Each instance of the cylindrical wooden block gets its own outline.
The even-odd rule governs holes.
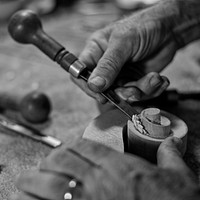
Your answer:
[[[159,138],[154,138],[147,135],[145,135],[137,131],[132,121],[128,121],[127,126],[127,133],[123,133],[128,135],[127,136],[127,151],[134,154],[144,158],[150,161],[155,163],[156,161],[156,156],[159,145],[164,141],[164,137],[163,139]],[[171,126],[170,135],[182,139],[182,140],[184,144],[184,148],[182,153],[184,154],[186,150],[188,128],[184,121],[177,117],[169,113],[162,111],[160,113],[171,121]]]
[[[156,108],[148,108],[144,110],[143,110],[141,114],[145,116],[148,120],[154,123],[159,124],[161,123],[160,109]]]

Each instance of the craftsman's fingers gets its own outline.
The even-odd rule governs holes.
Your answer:
[[[193,175],[191,171],[186,164],[183,159],[182,156],[184,150],[184,146],[182,140],[178,138],[174,137],[168,137],[168,138],[163,141],[165,142],[162,142],[158,150],[157,155],[157,162],[159,167],[177,170],[178,172],[188,176],[193,177]]]
[[[73,151],[73,150],[66,148],[68,149],[60,149],[57,151],[52,152],[40,165],[40,170],[43,171],[49,171],[61,174],[65,176],[68,176],[73,177],[80,181],[80,182],[84,182],[85,178],[88,174],[88,172],[92,175],[96,167],[97,168],[98,168],[96,164],[92,162],[89,158],[87,159],[81,155],[81,153]]]
[[[161,76],[159,73],[155,72],[151,72],[147,74],[147,75],[140,79],[135,83],[137,87],[141,90],[147,95],[151,96],[152,94],[154,97],[157,92],[158,94],[158,91],[163,91],[169,85],[169,81],[165,76]],[[131,85],[132,84],[127,84],[127,86]]]
[[[157,97],[158,96],[167,89],[170,84],[170,83],[167,77],[163,76],[161,76],[163,83],[159,86],[156,87],[154,91],[152,88],[152,91],[147,95],[151,98],[152,97]]]
[[[130,103],[141,100],[144,95],[144,93],[138,88],[134,86],[129,86],[131,87],[120,87],[116,89],[115,90],[116,94],[122,99]]]
[[[122,154],[104,145],[88,140],[82,139],[78,141],[70,148],[72,148],[74,152],[78,152],[76,153],[81,156],[95,168],[97,168],[101,170],[108,170],[110,174],[111,173],[116,175],[120,175],[122,173],[126,174],[127,173],[131,170],[137,169],[146,170],[151,168],[151,167],[148,162],[146,162],[137,157],[134,157]],[[92,170],[88,173],[92,174]],[[121,161],[119,164],[119,160]]]
[[[61,176],[57,174],[49,172],[28,172],[30,173],[25,173],[20,176],[19,177],[16,184],[19,189],[25,193],[30,194],[30,196],[35,196],[42,199],[55,200],[63,200],[65,194],[70,192],[72,190],[70,186],[70,181],[72,181],[71,179],[65,176]],[[80,191],[78,192],[76,191],[80,189],[80,188],[75,187],[73,191],[74,191],[74,195],[80,195]]]
[[[109,88],[112,84],[118,75],[121,69],[125,63],[128,59],[130,52],[128,46],[130,46],[130,41],[127,45],[125,40],[124,43],[115,39],[110,39],[108,47],[94,69],[88,81],[88,85],[91,90],[95,92],[101,92]]]
[[[107,47],[108,42],[107,41],[104,30],[103,29],[98,31],[97,31],[94,33],[92,35],[88,40],[85,47],[81,53],[79,57],[79,60],[85,64],[90,71],[93,71],[99,61],[99,60],[103,55]],[[88,83],[80,79],[77,79],[71,76],[71,80],[77,85],[85,92],[90,96],[96,99],[99,103],[104,103],[108,101],[103,97],[103,96],[98,93],[95,92],[88,88]]]
[[[104,104],[106,101],[106,100],[101,94],[93,92],[93,91],[89,89],[87,84],[84,80],[75,78],[72,76],[70,77],[73,82],[77,85],[87,94],[95,99],[100,103]]]
[[[162,76],[155,72],[150,72],[152,73],[149,73],[137,81],[131,82],[128,83],[124,85],[124,87],[117,88],[115,91],[121,98],[131,103],[135,101],[142,100],[155,97],[159,95],[168,87],[169,83],[168,79],[166,77]]]
[[[87,67],[89,69],[92,71],[96,66],[100,58],[101,58],[105,51],[107,47],[108,42],[107,41],[104,32],[104,30],[99,30],[92,34],[92,35],[88,40],[85,47],[81,53],[79,57],[79,60],[83,62]]]
[[[153,55],[149,58],[144,61],[143,62],[144,68],[146,73],[154,71],[159,72],[163,70],[173,59],[176,52],[178,48],[175,42],[173,41],[163,44],[162,49],[161,47],[157,53]]]
[[[109,148],[104,145],[94,142],[88,140],[82,139],[73,143],[73,142],[68,145],[54,151],[42,162],[40,166],[40,170],[45,171],[45,170],[67,175],[74,177],[78,180],[82,182],[84,181],[86,176],[88,177],[93,175],[98,170],[102,171],[102,169],[106,170],[107,169],[113,173],[117,171],[122,168],[130,168],[127,172],[131,169],[144,168],[149,168],[149,164],[144,161],[137,158],[133,158],[129,156],[119,153]],[[120,164],[116,164],[120,161],[119,160],[124,161]]]

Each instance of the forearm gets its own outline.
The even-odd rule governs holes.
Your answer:
[[[199,39],[200,37],[200,1],[198,0],[176,0],[179,11],[179,18],[178,18],[176,26],[173,28],[173,32],[176,38],[177,42],[183,46],[184,46],[195,40]]]
[[[162,0],[153,6],[143,10],[140,14],[141,15],[133,14],[132,20],[133,18],[133,23],[148,24],[149,22],[153,22],[157,24],[157,28],[162,32],[173,38],[177,43],[179,48],[183,47],[191,42],[200,38],[200,0]]]
[[[200,38],[200,1],[198,0],[165,0],[160,2],[157,6],[160,7],[160,12],[163,12],[164,19],[166,17],[164,20],[166,24],[166,30],[171,31],[180,48],[185,46],[191,42]]]

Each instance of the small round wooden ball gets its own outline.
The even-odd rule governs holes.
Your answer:
[[[49,114],[51,110],[51,104],[49,99],[45,94],[35,91],[34,91],[24,97],[20,103],[20,111],[23,117],[28,121],[32,123],[40,123],[44,122],[49,119]]]

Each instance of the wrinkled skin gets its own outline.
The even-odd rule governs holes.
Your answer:
[[[120,153],[105,146],[88,140],[82,140],[60,148],[52,152],[41,164],[39,170],[35,171],[31,171],[24,173],[18,178],[17,183],[18,188],[22,191],[16,196],[12,200],[63,200],[66,193],[71,192],[74,200],[78,199],[93,200],[105,200],[109,199],[116,200],[120,199],[133,200],[161,200],[159,199],[168,200],[195,200],[200,198],[200,189],[198,186],[193,174],[183,161],[181,153],[182,143],[180,139],[170,137],[163,142],[159,148],[157,157],[158,161],[158,166],[151,164],[144,160],[138,157]],[[74,190],[70,190],[69,183],[72,178],[78,183]]]
[[[168,87],[169,83],[166,77],[160,75],[156,72],[159,72],[167,66],[172,60],[179,47],[175,40],[171,31],[171,27],[163,18],[164,9],[155,6],[153,7],[139,12],[95,32],[90,38],[80,56],[80,60],[84,62],[89,69],[93,71],[87,83],[83,81],[72,78],[72,80],[84,90],[88,94],[101,102],[105,101],[98,93],[106,90],[114,83],[118,86],[116,89],[117,94],[125,100],[130,102],[151,96],[152,97],[158,96],[160,94]],[[155,72],[153,73],[147,74],[150,72]]]

